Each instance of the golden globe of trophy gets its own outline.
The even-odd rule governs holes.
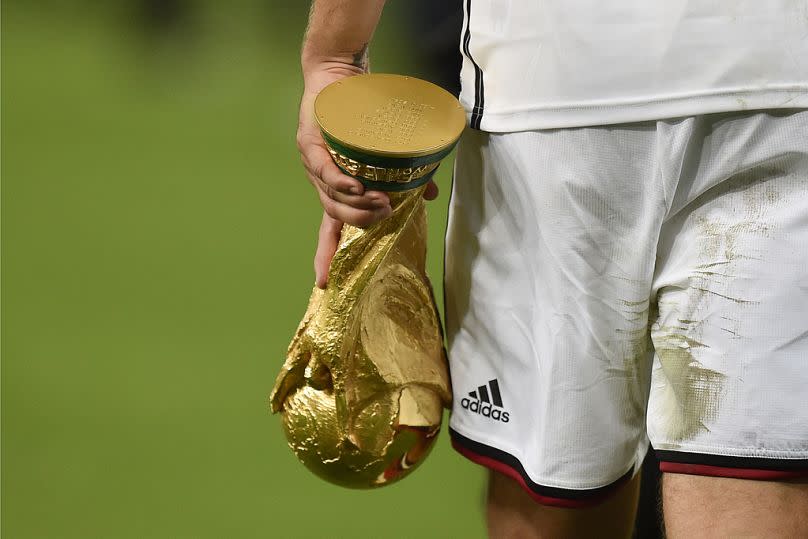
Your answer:
[[[314,289],[305,315],[289,347],[287,357],[269,399],[273,412],[280,412],[288,444],[305,466],[327,481],[350,488],[370,488],[390,484],[411,472],[428,454],[440,429],[443,411],[451,402],[448,367],[432,289],[425,271],[426,247],[426,213],[422,193],[441,161],[454,147],[465,125],[465,115],[458,101],[451,94],[428,82],[410,77],[385,74],[369,74],[345,78],[326,87],[315,100],[315,115],[333,159],[343,172],[361,181],[367,189],[389,191],[393,213],[387,219],[363,229],[345,225],[329,271],[327,289]]]

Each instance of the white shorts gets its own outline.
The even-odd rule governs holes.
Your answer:
[[[538,502],[566,506],[582,505],[604,497],[639,468],[650,438],[665,471],[773,480],[808,475],[808,111],[785,110],[722,114],[602,127],[496,134],[468,130],[458,149],[448,229],[445,278],[447,331],[454,400],[450,426],[454,446],[470,459],[516,478]]]

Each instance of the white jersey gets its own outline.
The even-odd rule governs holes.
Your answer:
[[[461,46],[463,57],[461,98],[473,128],[497,132],[612,124],[742,110],[808,107],[808,0],[464,0],[465,18]]]

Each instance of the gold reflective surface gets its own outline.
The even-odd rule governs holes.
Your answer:
[[[321,128],[327,135],[353,149],[373,155],[395,157],[415,157],[433,154],[448,148],[456,142],[465,126],[465,114],[462,107],[455,97],[438,86],[416,78],[390,74],[366,74],[341,79],[322,90],[315,102],[315,115]]]
[[[345,156],[341,154],[337,151],[329,147],[328,150],[332,158],[335,162],[343,171],[352,176],[380,182],[407,183],[420,178],[437,169],[440,163],[438,162],[416,167],[400,168],[391,168],[377,167],[365,164]]]
[[[421,188],[390,194],[393,216],[365,229],[345,225],[338,249],[331,264],[327,290],[314,289],[306,313],[290,345],[286,360],[269,399],[273,411],[281,413],[283,426],[290,447],[309,469],[327,481],[351,488],[370,488],[388,484],[409,474],[428,454],[440,430],[443,408],[450,404],[451,396],[448,368],[433,294],[425,270],[426,246],[426,215]]]

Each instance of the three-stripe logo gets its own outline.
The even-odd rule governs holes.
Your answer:
[[[461,401],[462,408],[489,418],[506,423],[509,421],[509,413],[501,409],[503,404],[497,378],[493,379],[486,384],[480,386],[474,391],[468,392],[468,397],[464,397]]]

